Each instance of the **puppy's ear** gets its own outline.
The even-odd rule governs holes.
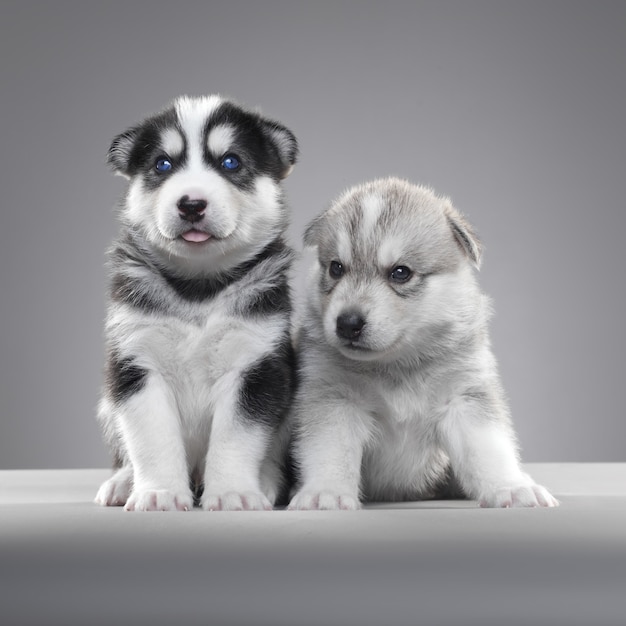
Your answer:
[[[325,221],[325,213],[318,216],[308,224],[305,230],[303,238],[304,244],[307,247],[314,247],[318,245],[319,240]]]
[[[464,253],[476,268],[479,269],[481,264],[483,246],[471,226],[461,213],[456,210],[449,201],[447,202],[445,208],[446,217],[455,239]]]
[[[131,155],[134,146],[140,131],[140,127],[133,127],[116,136],[113,140],[107,154],[107,162],[115,174],[121,175],[130,179],[129,167]]]
[[[263,133],[270,140],[276,151],[278,158],[279,164],[277,172],[279,178],[284,179],[290,174],[297,160],[299,151],[296,137],[290,130],[281,124],[275,121],[266,119],[261,120]]]

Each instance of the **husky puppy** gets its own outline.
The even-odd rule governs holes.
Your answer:
[[[270,509],[281,487],[279,465],[270,452],[278,427],[291,401],[294,385],[293,352],[290,341],[290,301],[288,277],[293,251],[282,241],[289,220],[280,185],[297,160],[297,142],[291,130],[218,96],[177,98],[168,108],[117,136],[108,150],[108,164],[130,182],[120,213],[121,234],[109,252],[111,276],[106,331],[106,380],[99,408],[99,419],[116,460],[117,472],[100,487],[95,501],[103,505],[125,505],[126,510],[188,510],[196,499],[207,510]]]
[[[357,509],[362,501],[393,501],[431,498],[454,493],[453,486],[488,507],[533,506],[556,506],[558,501],[521,470],[515,437],[488,336],[489,300],[480,291],[472,269],[480,265],[481,245],[471,228],[447,198],[437,197],[430,189],[388,178],[350,189],[307,227],[304,244],[316,248],[317,258],[311,277],[307,306],[299,330],[300,385],[293,408],[294,459],[301,473],[301,483],[288,508],[295,509]]]

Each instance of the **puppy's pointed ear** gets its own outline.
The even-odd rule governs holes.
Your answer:
[[[107,163],[115,174],[130,178],[130,173],[129,169],[132,151],[138,137],[141,128],[137,126],[131,128],[116,136],[113,140],[107,154]]]
[[[315,247],[318,245],[320,236],[325,220],[325,214],[323,214],[318,216],[308,224],[305,230],[303,238],[304,244],[307,247]]]
[[[479,269],[481,264],[483,247],[481,243],[470,224],[460,212],[455,209],[448,200],[445,207],[446,218],[451,229],[454,237],[461,249],[474,266]]]
[[[278,167],[276,172],[279,178],[284,179],[290,174],[297,160],[299,151],[296,137],[290,130],[281,124],[275,121],[266,119],[262,119],[262,129],[265,135],[271,142],[275,149],[278,159]]]

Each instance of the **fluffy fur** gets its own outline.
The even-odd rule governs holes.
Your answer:
[[[294,385],[294,365],[289,333],[291,302],[287,282],[293,253],[282,240],[289,221],[280,183],[296,162],[297,142],[289,129],[218,96],[198,98],[180,97],[169,107],[114,138],[107,157],[112,170],[130,181],[120,212],[121,233],[108,254],[111,275],[106,330],[106,378],[98,416],[116,460],[117,472],[101,486],[95,501],[103,505],[124,505],[127,510],[187,510],[197,501],[206,509],[271,509],[281,487],[280,461],[273,451],[279,426],[291,401]]]
[[[480,265],[482,247],[470,226],[446,198],[436,196],[431,190],[396,179],[380,180],[349,190],[308,226],[304,243],[316,249],[317,258],[311,274],[307,305],[299,326],[299,356],[301,380],[293,411],[294,459],[301,473],[300,485],[289,506],[293,509],[356,509],[364,501],[393,501],[431,498],[462,493],[489,507],[528,506],[556,506],[558,501],[521,470],[515,437],[488,337],[489,301],[481,292],[472,269]]]

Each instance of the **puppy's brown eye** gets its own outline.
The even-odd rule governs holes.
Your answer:
[[[395,266],[391,271],[389,275],[390,280],[400,283],[406,282],[410,278],[412,274],[411,270],[405,266]]]
[[[344,273],[344,268],[342,264],[338,261],[331,261],[329,268],[329,272],[330,276],[336,279],[340,278]]]

